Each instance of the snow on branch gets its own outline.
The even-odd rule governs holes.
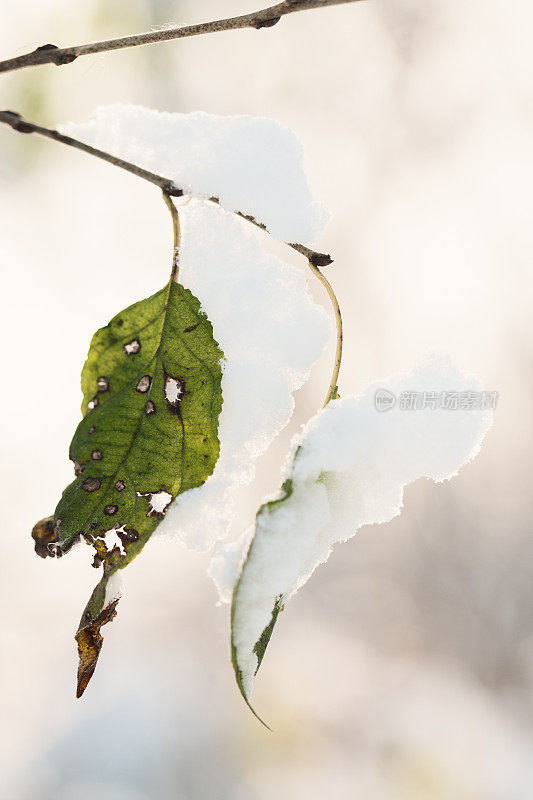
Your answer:
[[[279,209],[287,210],[287,201],[303,202],[303,208],[293,207],[288,216],[294,221],[300,219],[300,228],[296,225],[290,230],[303,232],[310,240],[318,237],[327,218],[326,212],[311,196],[302,168],[301,145],[291,132],[268,120],[255,120],[251,117],[219,117],[205,114],[187,115],[163,113],[139,107],[118,104],[98,109],[88,123],[77,125],[72,124],[63,126],[66,132],[48,128],[29,121],[12,111],[0,110],[0,122],[23,134],[33,133],[69,146],[106,161],[158,186],[168,195],[182,197],[186,191],[171,177],[166,177],[66,133],[78,131],[87,139],[100,142],[108,138],[102,124],[112,124],[111,148],[145,161],[154,161],[159,165],[168,165],[173,175],[200,178],[197,194],[214,203],[224,206],[252,224],[283,240],[280,213],[272,215],[273,200],[279,200]],[[267,219],[271,218],[278,223],[275,233],[250,211],[249,194],[237,191],[222,200],[207,189],[208,183],[213,174],[219,178],[213,182],[224,193],[224,183],[220,183],[220,178],[231,178],[226,185],[232,185],[233,178],[226,168],[224,177],[212,169],[187,173],[182,154],[177,153],[177,145],[164,138],[169,127],[186,134],[195,117],[197,133],[210,137],[211,144],[219,139],[219,149],[232,149],[232,166],[242,178],[243,166],[236,163],[236,159],[243,157],[245,149],[238,151],[247,135],[243,129],[234,147],[226,135],[218,133],[224,120],[258,122],[271,127],[271,133],[280,140],[279,132],[283,131],[280,142],[288,172],[281,185],[272,182],[272,172],[280,178],[279,164],[276,170],[251,164],[245,162],[244,167],[252,169],[258,183],[254,195],[256,202],[261,190],[268,196],[253,206],[258,209],[268,208]],[[318,252],[303,244],[292,241],[285,241],[291,248],[300,253],[314,266],[325,266],[333,262],[329,254]],[[149,135],[156,135],[160,148],[151,155],[146,122],[153,124]],[[127,132],[120,118],[129,116],[134,124],[137,116],[137,128]],[[238,209],[230,198],[243,195],[246,210]],[[196,155],[198,148],[206,145],[189,143],[188,155]],[[286,190],[288,195],[274,198],[273,191]],[[288,158],[295,156],[295,164],[290,164]],[[272,145],[268,143],[267,152],[272,152]],[[215,166],[212,157],[208,165]],[[181,165],[186,173],[178,172]],[[259,152],[254,150],[255,157],[259,158]]]
[[[312,242],[318,239],[329,216],[322,205],[314,200],[303,169],[303,147],[291,130],[270,119],[245,115],[218,115],[201,112],[185,113],[167,113],[130,104],[117,103],[95,109],[87,122],[65,124],[59,127],[60,131],[121,158],[134,162],[146,170],[165,175],[186,194],[205,199],[215,199],[225,209],[259,221],[274,238],[284,242]]]

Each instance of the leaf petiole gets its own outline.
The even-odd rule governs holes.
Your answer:
[[[174,247],[172,263],[172,268],[170,277],[170,281],[177,280],[179,275],[179,253],[181,241],[181,233],[178,209],[177,209],[172,200],[170,195],[167,191],[163,190],[163,198],[171,214],[173,227],[174,243]]]
[[[335,319],[336,329],[336,346],[334,364],[333,370],[329,387],[322,407],[325,407],[330,401],[339,397],[338,390],[338,380],[342,356],[343,340],[343,329],[342,318],[339,303],[331,285],[327,279],[316,265],[309,261],[309,267],[313,273],[324,287],[327,292],[332,304]]]

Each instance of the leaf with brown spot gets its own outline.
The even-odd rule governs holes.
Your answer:
[[[52,518],[37,524],[33,534],[39,555],[52,555],[50,544],[61,554],[80,538],[95,545],[97,553],[96,564],[103,563],[104,576],[88,605],[76,636],[80,655],[80,678],[83,691],[94,670],[102,642],[100,627],[110,620],[102,586],[116,570],[126,567],[143,548],[162,518],[166,509],[153,513],[150,504],[151,497],[170,497],[170,502],[182,493],[203,484],[213,471],[219,455],[218,420],[222,404],[221,383],[223,354],[214,338],[211,324],[200,308],[200,301],[177,281],[170,281],[162,290],[122,311],[94,335],[82,373],[83,415],[71,442],[69,455],[76,468],[76,477],[63,493]],[[106,534],[116,529],[128,534],[119,536],[123,548],[108,549],[105,544]],[[169,379],[177,389],[168,401]]]

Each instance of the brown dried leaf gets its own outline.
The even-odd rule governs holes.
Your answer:
[[[79,664],[78,668],[76,697],[80,698],[84,692],[95,670],[98,659],[103,642],[103,638],[100,632],[101,627],[114,619],[118,602],[118,598],[109,603],[96,618],[92,618],[89,611],[85,612],[80,623],[80,626],[75,636],[78,646]]]

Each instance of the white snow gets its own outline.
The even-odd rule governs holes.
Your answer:
[[[145,493],[137,492],[138,496],[148,497],[149,510],[147,516],[151,516],[154,514],[163,514],[169,506],[173,499],[173,496],[164,489],[154,493]]]
[[[171,179],[192,196],[186,204],[178,201],[181,226],[180,281],[198,297],[213,326],[214,334],[224,353],[222,389],[223,405],[219,422],[220,456],[213,474],[203,486],[179,496],[171,506],[157,532],[176,534],[179,541],[194,549],[209,549],[216,541],[226,537],[232,522],[235,489],[253,480],[255,462],[290,419],[294,405],[292,393],[304,383],[333,331],[329,315],[312,300],[307,288],[307,271],[290,266],[261,250],[265,234],[230,211],[239,210],[263,222],[274,237],[291,242],[309,242],[319,237],[327,216],[311,194],[302,166],[302,147],[292,132],[270,120],[245,116],[224,117],[201,113],[184,114],[160,112],[131,105],[118,104],[97,109],[87,123],[64,125],[60,130]],[[167,397],[179,401],[179,386],[166,383]],[[204,199],[214,195],[220,197],[220,207]],[[124,348],[129,354],[137,344],[136,340]]]
[[[108,551],[110,551],[117,547],[121,555],[127,555],[122,541],[118,533],[124,531],[124,526],[117,528],[112,528],[107,531],[97,538],[103,540]]]
[[[199,112],[186,114],[162,112],[130,104],[114,104],[97,108],[87,122],[62,124],[60,131],[174,181],[176,186],[197,197],[217,196],[225,209],[251,215],[266,226],[273,237],[286,242],[312,243],[318,240],[329,215],[313,198],[303,168],[303,150],[300,142],[290,130],[269,119],[249,116],[220,116]]]
[[[233,639],[247,697],[251,694],[258,659],[252,650],[270,620],[276,597],[286,602],[307,580],[317,566],[328,559],[333,544],[351,538],[362,525],[387,522],[400,513],[403,503],[403,488],[422,476],[440,482],[453,477],[461,467],[478,453],[484,436],[492,422],[492,411],[486,409],[448,410],[428,406],[422,410],[402,410],[399,400],[401,392],[483,392],[479,379],[457,370],[446,357],[432,356],[410,371],[370,385],[359,396],[349,396],[332,402],[312,419],[293,443],[285,474],[292,478],[293,493],[286,501],[260,513],[257,519],[256,531],[237,592],[234,610]],[[221,562],[226,554],[220,548],[214,556],[218,561],[213,568],[224,600],[230,596],[230,587],[224,580],[235,581],[235,564],[247,542],[244,536],[239,551],[237,545],[227,556],[230,562],[226,569]],[[380,412],[375,408],[375,393],[384,390],[394,395],[396,403],[392,409]]]
[[[218,542],[215,546],[208,568],[207,573],[216,586],[222,603],[229,603],[232,597],[233,589],[242,567],[243,559],[255,530],[254,526],[250,526],[238,539],[228,542]]]
[[[203,486],[179,497],[172,505],[158,531],[175,534],[179,541],[195,549],[209,549],[215,541],[225,538],[232,523],[235,489],[253,480],[255,462],[290,419],[294,405],[292,393],[303,384],[333,331],[328,314],[309,297],[305,272],[264,253],[261,248],[263,233],[228,211],[241,211],[264,223],[272,235],[284,241],[312,242],[318,238],[328,215],[312,197],[304,172],[302,147],[292,132],[270,120],[245,116],[222,117],[203,113],[184,114],[160,112],[130,105],[118,104],[97,109],[87,123],[63,125],[62,131],[169,178],[194,197],[180,208],[182,239],[179,257],[181,282],[198,297],[213,326],[215,336],[225,355],[222,389],[223,406],[219,422],[221,453],[213,475]],[[165,387],[173,399],[179,399],[178,385]],[[219,196],[221,207],[200,198]],[[135,340],[124,349],[134,353]]]
[[[165,396],[168,402],[172,404],[176,404],[181,397],[183,393],[183,389],[181,383],[176,379],[167,375],[165,382]]]
[[[180,209],[182,235],[180,279],[200,300],[203,309],[212,323],[215,337],[224,352],[222,387],[223,403],[219,423],[220,455],[213,474],[204,485],[177,497],[157,531],[176,535],[180,542],[194,549],[209,549],[217,540],[226,538],[233,519],[233,498],[237,487],[251,482],[255,474],[254,463],[288,422],[294,407],[292,393],[304,383],[332,333],[332,322],[327,312],[313,301],[308,291],[306,271],[286,264],[261,250],[262,233],[245,221],[207,202],[194,199]]]
[[[138,340],[136,337],[132,342],[124,345],[123,349],[126,354],[129,355],[138,353],[140,349],[140,345]]]
[[[103,608],[107,607],[111,602],[120,598],[122,594],[123,584],[123,578],[118,569],[110,577],[106,585],[104,603]]]

